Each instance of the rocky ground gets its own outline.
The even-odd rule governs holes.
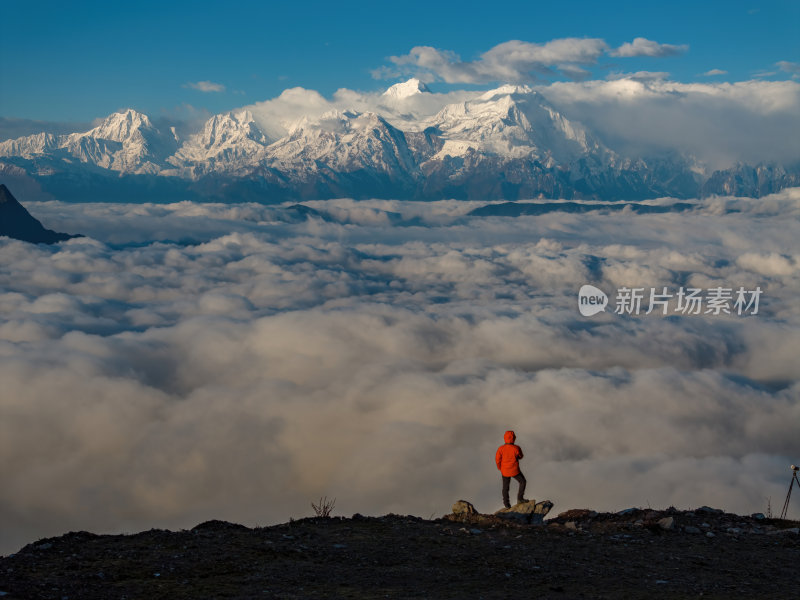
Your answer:
[[[38,541],[0,560],[0,597],[11,599],[55,599],[356,598],[711,598],[784,599],[796,597],[800,588],[800,523],[732,514],[705,507],[693,511],[630,509],[613,514],[571,509],[539,525],[501,515],[453,514],[432,521],[410,516],[308,518],[274,526],[254,529],[214,520],[183,531],[152,530],[133,535],[96,535],[81,531]]]

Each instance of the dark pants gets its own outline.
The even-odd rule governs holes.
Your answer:
[[[524,501],[524,494],[526,486],[526,480],[523,474],[520,471],[520,473],[512,477],[519,483],[519,487],[517,497],[517,503]],[[504,506],[508,507],[510,506],[509,497],[509,490],[511,477],[503,476],[502,493]]]

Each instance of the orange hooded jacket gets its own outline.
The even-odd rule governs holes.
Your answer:
[[[504,436],[505,444],[501,446],[497,449],[495,459],[497,467],[500,471],[502,476],[507,477],[512,477],[520,473],[518,460],[523,458],[523,453],[520,447],[514,444],[516,437],[514,431],[509,430],[505,432]]]

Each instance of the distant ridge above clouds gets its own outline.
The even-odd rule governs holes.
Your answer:
[[[179,137],[176,127],[156,128],[149,117],[130,108],[110,115],[89,131],[57,135],[44,132],[0,142],[0,164],[21,169],[47,192],[60,199],[196,199],[276,201],[339,197],[425,199],[449,197],[470,199],[583,198],[606,200],[634,200],[663,196],[687,197],[717,193],[758,196],[800,184],[800,148],[787,132],[800,123],[800,84],[793,82],[748,82],[744,84],[677,84],[660,78],[649,80],[617,76],[613,81],[553,84],[542,88],[507,84],[487,91],[435,93],[416,77],[393,85],[383,92],[368,94],[340,89],[330,101],[312,90],[295,88],[270,101],[213,116],[193,135]]]
[[[0,236],[6,236],[11,238],[34,243],[52,244],[80,236],[57,232],[47,229],[20,204],[4,184],[0,184]]]

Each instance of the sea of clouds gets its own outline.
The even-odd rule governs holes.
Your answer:
[[[312,515],[310,504],[321,496],[336,497],[335,513],[442,515],[461,497],[487,512],[500,507],[500,478],[492,459],[506,429],[517,431],[530,498],[553,500],[556,512],[581,506],[610,511],[635,506],[690,508],[705,504],[743,513],[780,509],[798,451],[800,416],[800,188],[759,199],[710,198],[686,213],[558,212],[520,218],[467,216],[481,203],[446,201],[428,203],[340,200],[305,204],[321,213],[307,220],[286,205],[28,203],[28,210],[52,229],[87,235],[52,247],[0,238],[0,552],[7,553],[41,537],[82,529],[98,532],[131,532],[154,527],[187,528],[210,518],[264,525]],[[614,314],[614,293],[621,287],[762,288],[758,315]],[[608,311],[588,318],[578,312],[577,291],[589,282],[610,296]]]

